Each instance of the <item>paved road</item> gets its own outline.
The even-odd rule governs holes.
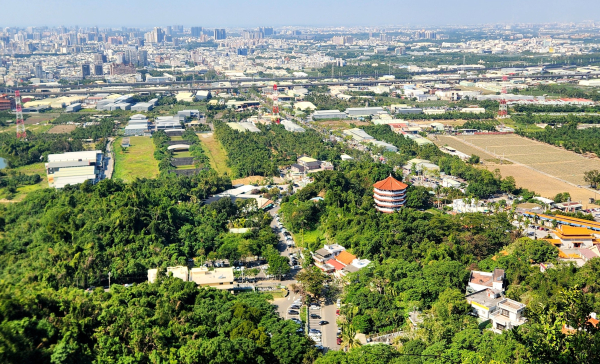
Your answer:
[[[112,178],[112,176],[114,169],[114,155],[113,148],[114,138],[109,138],[107,143],[107,147],[106,147],[108,163],[106,167],[105,176],[105,178],[110,179]]]
[[[321,308],[321,315],[322,319],[329,322],[329,324],[322,327],[321,331],[323,332],[323,346],[330,350],[340,350],[340,348],[337,344],[337,331],[336,314],[337,306],[334,304],[330,304],[325,306]]]

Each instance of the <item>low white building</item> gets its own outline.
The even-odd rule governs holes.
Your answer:
[[[62,188],[67,185],[73,185],[82,183],[88,180],[93,183],[97,183],[104,178],[103,167],[104,160],[102,150],[93,151],[71,152],[59,154],[52,154],[48,155],[48,161],[45,165],[49,187],[54,188]]]

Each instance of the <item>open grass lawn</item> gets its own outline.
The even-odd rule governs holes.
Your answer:
[[[183,165],[179,166],[175,166],[175,169],[193,169],[197,168],[193,165]]]
[[[304,240],[304,246],[308,246],[306,245],[316,241],[318,237],[320,237],[324,240],[323,233],[318,229],[314,229],[316,230],[308,231],[310,230],[305,230],[303,234],[302,232],[296,233],[292,233],[293,238],[296,245],[297,246],[302,246],[303,238]]]
[[[16,195],[10,200],[5,200],[5,196],[0,189],[0,203],[17,202],[22,200],[30,193],[41,189],[48,188],[46,173],[44,163],[42,162],[16,168],[15,167],[15,171],[29,175],[38,173],[42,179],[38,184],[18,187]]]
[[[121,138],[116,139],[113,144],[115,152],[115,164],[113,178],[119,178],[127,182],[131,182],[136,178],[151,178],[155,177],[159,174],[158,161],[154,159],[154,145],[149,137],[134,136],[130,138],[130,146],[125,154],[120,147]]]
[[[180,152],[175,152],[173,155],[174,158],[179,158],[192,157],[191,153],[188,151],[184,151]]]
[[[179,105],[163,105],[155,107],[152,111],[162,114],[168,114],[177,113],[178,111],[189,110],[198,110],[201,112],[205,112],[207,108],[207,102],[194,102],[189,104],[191,106]]]
[[[40,124],[38,125],[26,125],[26,131],[33,131],[39,133],[44,133],[46,132],[54,126],[50,124]],[[4,128],[0,128],[0,132],[15,133],[16,135],[16,124],[15,126],[14,124]]]
[[[204,151],[209,158],[211,167],[216,170],[219,175],[231,175],[232,173],[231,169],[227,165],[227,156],[225,151],[218,140],[214,137],[213,133],[199,133],[198,135],[201,142],[201,145]]]

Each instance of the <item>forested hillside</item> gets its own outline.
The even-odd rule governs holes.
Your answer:
[[[380,214],[373,209],[372,183],[393,173],[390,167],[380,164],[342,163],[338,171],[326,171],[315,174],[315,182],[282,203],[281,213],[287,226],[296,231],[302,229],[319,231],[323,238],[309,244],[311,250],[318,249],[324,242],[341,244],[357,256],[373,260],[370,266],[346,277],[342,295],[342,345],[352,348],[349,353],[329,352],[317,363],[542,363],[591,362],[598,359],[600,332],[585,322],[590,312],[600,311],[600,287],[595,283],[600,277],[598,268],[600,260],[594,260],[578,270],[574,265],[556,263],[559,250],[543,241],[519,238],[519,233],[511,223],[511,212],[502,212],[491,215],[475,214],[445,215],[406,208],[396,214]],[[528,323],[511,332],[499,335],[483,329],[470,313],[472,309],[466,301],[464,292],[471,270],[491,271],[495,268],[505,268],[509,285],[507,296],[528,305]],[[356,333],[381,334],[399,331],[407,332],[395,347],[360,347],[355,338]],[[434,197],[411,187],[407,196],[407,206],[421,207]],[[416,310],[424,321],[413,332],[407,314]],[[565,324],[588,329],[573,335],[566,335],[560,331]],[[542,274],[534,263],[555,262],[557,267]],[[309,199],[317,195],[324,196],[324,200],[316,203]]]
[[[15,286],[4,283],[0,284],[1,305],[0,310],[0,362],[5,363],[36,363],[69,364],[106,363],[240,363],[310,363],[318,355],[308,338],[297,332],[298,325],[290,321],[280,319],[263,296],[255,295],[234,296],[228,292],[211,289],[198,289],[195,283],[182,281],[176,278],[164,278],[156,283],[144,283],[128,288],[114,284],[108,293],[99,288],[90,293],[75,288],[65,288],[58,291],[41,285]]]
[[[324,141],[322,136],[314,130],[310,129],[303,133],[295,133],[287,131],[282,125],[258,126],[262,131],[257,133],[247,132],[240,132],[232,129],[224,123],[215,121],[215,134],[227,152],[229,166],[233,169],[235,177],[244,177],[253,175],[270,176],[278,175],[278,166],[290,165],[296,162],[297,158],[303,155],[307,155],[320,160],[330,160],[339,159],[340,151],[331,144]]]
[[[317,353],[307,338],[297,331],[299,325],[280,319],[263,296],[247,295],[236,297],[225,291],[199,290],[195,283],[185,283],[178,279],[164,278],[153,284],[146,283],[147,269],[186,264],[192,258],[227,258],[232,260],[269,253],[278,240],[270,228],[271,216],[252,208],[251,202],[232,203],[228,198],[209,205],[201,205],[201,200],[230,186],[232,182],[211,172],[202,172],[192,178],[167,176],[154,180],[137,180],[129,184],[108,180],[92,185],[87,183],[59,190],[47,189],[30,194],[23,202],[2,207],[0,214],[0,357],[1,363],[87,363],[110,362],[160,363],[169,361],[183,363],[293,363],[312,362]],[[83,291],[84,287],[107,285],[107,272],[112,274],[112,287],[109,293],[100,288],[92,292]],[[229,234],[229,225],[256,228],[245,234]],[[118,285],[132,282],[144,282],[129,288]]]

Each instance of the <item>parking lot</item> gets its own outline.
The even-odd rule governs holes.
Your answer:
[[[339,350],[339,346],[337,344],[337,337],[336,310],[337,308],[335,304],[330,304],[328,305],[322,305],[317,309],[308,309],[308,313],[309,317],[308,322],[308,330],[313,329],[319,330],[322,333],[319,335],[309,335],[317,344],[321,344],[326,350]],[[302,297],[291,293],[288,297],[275,300],[273,304],[277,305],[277,310],[282,318],[289,319],[300,319],[300,315],[294,314],[289,314],[290,307]],[[320,321],[327,321],[328,323],[324,325],[319,324]],[[302,317],[305,322],[307,317]],[[303,327],[306,333],[307,328]],[[317,316],[310,317],[311,314]],[[301,312],[298,308],[296,311]]]
[[[317,345],[323,345],[324,351],[331,350],[339,350],[337,343],[336,304],[330,304],[324,305],[320,304],[318,309],[308,309],[308,327],[304,327],[304,331],[315,341]],[[271,224],[272,229],[278,234],[280,241],[278,245],[278,249],[281,255],[286,257],[295,256],[297,260],[290,260],[290,264],[295,262],[295,266],[292,272],[292,278],[300,270],[301,258],[298,249],[295,247],[291,238],[286,239],[285,230],[277,218],[277,214],[280,206],[276,206],[269,211],[274,218]],[[291,292],[288,297],[274,300],[278,312],[281,317],[288,320],[295,319],[300,320],[300,314],[289,314],[290,307],[297,303],[301,303],[302,297]],[[312,334],[308,333],[310,329],[319,331]],[[321,325],[320,321],[327,321],[327,324]],[[294,311],[301,312],[300,308],[293,310]],[[307,317],[302,317],[305,322]]]

